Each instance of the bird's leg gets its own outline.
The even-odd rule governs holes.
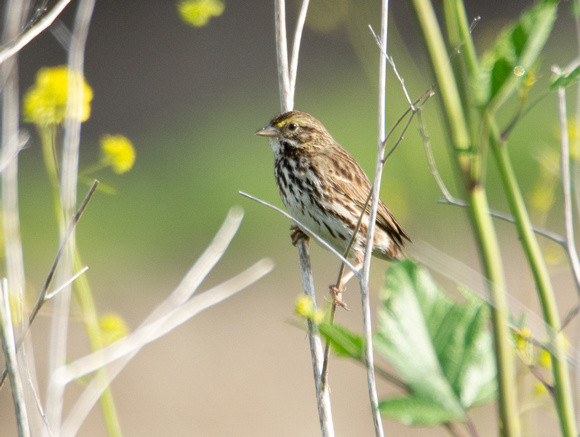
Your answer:
[[[310,237],[305,233],[296,225],[292,225],[290,228],[291,232],[292,231],[291,235],[292,245],[296,247],[298,243],[299,240],[303,239],[307,240],[306,241],[308,245],[310,241]]]
[[[347,305],[343,302],[342,298],[342,294],[345,286],[348,281],[355,275],[355,271],[349,270],[346,274],[341,277],[339,282],[335,285],[330,285],[330,292],[332,296],[334,303],[339,306],[347,310],[348,310]],[[362,267],[364,258],[362,253],[355,252],[355,267],[357,273]]]

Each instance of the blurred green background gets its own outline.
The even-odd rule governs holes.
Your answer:
[[[184,274],[206,247],[232,205],[242,205],[246,216],[231,248],[200,289],[205,289],[231,276],[264,256],[275,260],[277,268],[262,281],[224,303],[205,312],[156,343],[147,347],[112,385],[125,435],[220,436],[319,436],[307,338],[286,322],[293,317],[293,302],[301,291],[296,251],[290,243],[287,219],[237,194],[241,190],[281,207],[273,173],[273,154],[267,141],[253,134],[279,112],[274,37],[273,2],[224,0],[226,11],[203,28],[190,28],[179,19],[175,2],[97,2],[86,49],[86,78],[95,93],[91,117],[82,127],[81,170],[99,160],[98,138],[106,133],[127,135],[136,147],[138,159],[132,171],[121,176],[105,169],[94,176],[117,190],[117,194],[96,193],[78,229],[78,242],[100,312],[119,312],[133,328],[177,285]],[[376,153],[377,121],[378,50],[367,26],[379,30],[380,1],[313,0],[302,42],[295,106],[316,116],[372,177]],[[428,167],[417,122],[413,124],[386,166],[380,195],[413,239],[427,242],[474,268],[479,266],[465,211],[436,202],[441,196]],[[558,149],[556,95],[545,96],[552,64],[567,65],[577,54],[576,33],[567,3],[563,5],[529,101],[543,97],[517,125],[509,140],[521,185],[530,197],[539,181],[538,150]],[[20,157],[20,181],[22,234],[30,297],[37,294],[57,249],[57,232],[48,180],[43,167],[40,143],[31,125],[32,138]],[[330,377],[336,435],[371,435],[372,429],[363,370],[350,362],[332,360]],[[416,28],[404,2],[391,2],[388,49],[413,99],[418,97],[434,83]],[[480,54],[489,46],[501,28],[532,2],[494,2],[467,1],[468,17],[482,16],[473,33]],[[512,226],[498,221],[511,293],[537,310],[532,282]],[[39,67],[65,64],[67,55],[48,31],[20,51],[21,93],[30,86]],[[456,194],[437,94],[425,107],[424,114],[439,169],[452,192]],[[320,305],[327,299],[327,286],[335,281],[338,263],[329,253],[312,246],[313,264]],[[553,269],[563,314],[577,299],[562,255],[546,241],[543,247],[556,259]],[[388,127],[407,109],[404,95],[391,69],[388,73]],[[352,282],[345,297],[353,312],[339,312],[337,321],[360,331],[358,287]],[[556,189],[554,210],[534,213],[540,224],[562,233],[560,194]],[[46,357],[45,345],[48,317],[42,317],[33,329],[41,378]],[[15,434],[13,409],[7,388],[0,393],[0,427]],[[508,210],[492,164],[488,178],[491,207]],[[72,322],[71,359],[87,351],[82,323]],[[441,430],[409,429],[389,422],[384,424],[393,435],[447,435]],[[106,435],[97,407],[80,434],[87,436]],[[474,412],[477,427],[494,426],[495,412],[491,406]],[[387,265],[380,261],[374,263],[372,286],[376,293]],[[299,2],[288,1],[289,29],[292,35]],[[548,433],[557,425],[542,412],[535,418]],[[73,1],[60,17],[70,27],[76,5]],[[505,127],[514,113],[514,103],[503,111]],[[382,396],[394,390],[381,382],[379,391]],[[89,187],[80,186],[79,198]],[[50,315],[50,304],[42,312]]]

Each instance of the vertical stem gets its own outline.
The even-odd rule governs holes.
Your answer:
[[[324,363],[324,354],[318,328],[311,320],[308,320],[308,334],[312,359],[313,370],[317,399],[317,403],[322,436],[327,437],[334,436],[334,431],[330,403],[330,392],[328,384],[324,384],[322,379]],[[299,241],[297,246],[302,276],[302,283],[304,294],[310,297],[316,311],[316,298],[313,280],[311,272],[310,258],[307,241],[303,239]]]
[[[545,322],[552,328],[549,333],[553,348],[551,357],[554,380],[554,392],[561,429],[564,436],[569,437],[577,435],[570,381],[565,351],[561,334],[554,335],[551,333],[559,333],[561,328],[556,301],[549,274],[524,203],[506,147],[502,146],[496,129],[492,129],[491,144],[510,207],[523,248],[531,268],[537,288]]]
[[[575,244],[572,205],[572,197],[570,167],[570,150],[567,115],[566,98],[566,90],[563,88],[558,88],[559,111],[560,125],[561,149],[561,168],[563,195],[565,236],[566,246],[570,262],[577,286],[580,287],[580,263]]]
[[[517,403],[515,385],[515,370],[513,360],[513,348],[510,340],[511,336],[508,326],[508,318],[509,311],[506,299],[506,290],[505,277],[497,238],[491,217],[485,191],[481,186],[477,186],[469,194],[472,223],[486,275],[489,280],[490,296],[492,303],[492,313],[493,331],[497,365],[498,391],[498,410],[502,429],[501,435],[508,436],[515,436],[519,435]]]
[[[285,5],[285,0],[275,0],[275,7],[276,40],[277,56],[277,66],[279,82],[279,87],[281,107],[281,111],[284,112],[291,110],[293,106],[293,98],[290,94],[291,90],[290,85],[288,62],[287,35],[286,30]]]
[[[2,82],[4,86],[2,93],[2,162],[7,164],[2,173],[2,221],[5,257],[8,282],[8,293],[22,303],[25,286],[25,278],[22,245],[20,231],[18,194],[18,153],[20,149],[19,114],[18,59],[16,55],[2,64]],[[28,8],[27,2],[13,0],[6,4],[4,27],[2,40],[6,43],[14,39],[21,30],[23,19]]]
[[[506,300],[505,278],[496,234],[490,214],[484,187],[480,185],[481,179],[472,180],[474,166],[481,162],[482,144],[472,143],[472,136],[476,142],[478,127],[466,113],[469,109],[464,107],[458,87],[459,82],[466,88],[471,83],[469,77],[462,76],[463,71],[459,71],[460,79],[456,78],[449,61],[449,57],[432,4],[429,0],[410,0],[417,15],[434,71],[449,127],[453,155],[470,201],[470,213],[473,230],[479,246],[480,255],[486,275],[490,281],[490,292],[494,305],[492,316],[496,354],[499,388],[498,411],[502,436],[510,437],[519,435],[515,371],[509,331],[506,323],[509,312]],[[461,44],[462,51],[468,70],[475,65],[476,59],[470,35],[465,33],[465,24],[460,22],[466,18],[461,2],[445,2],[447,20],[447,27],[454,37],[460,35],[462,41],[454,41]],[[471,153],[467,153],[472,147],[478,155],[474,161]]]
[[[0,338],[10,381],[12,396],[15,409],[18,432],[18,437],[28,437],[30,434],[30,429],[24,396],[22,380],[17,358],[17,351],[12,319],[11,314],[7,280],[3,279],[0,285],[0,325],[1,333]]]
[[[378,146],[374,181],[372,189],[372,194],[369,217],[369,224],[360,283],[361,293],[361,300],[363,315],[363,336],[365,340],[365,360],[368,390],[371,411],[376,437],[384,436],[382,421],[380,414],[374,367],[373,343],[372,338],[372,318],[370,306],[369,283],[371,259],[373,244],[383,165],[383,154],[386,131],[385,126],[386,84],[387,55],[388,19],[388,0],[383,0],[381,12],[381,33],[380,37],[381,49],[379,53],[379,84],[378,121]]]
[[[309,0],[303,0],[302,5],[297,23],[294,39],[292,52],[291,63],[289,73],[289,78],[290,96],[292,100],[289,107],[294,107],[293,103],[295,92],[296,81],[297,75],[297,70],[300,46],[301,38],[308,8],[309,4]]]
[[[77,194],[78,163],[81,127],[80,115],[82,111],[83,97],[83,83],[84,53],[90,22],[94,8],[95,0],[81,0],[78,5],[74,23],[68,57],[69,79],[67,94],[67,115],[65,122],[60,193],[63,216],[61,223],[61,238],[64,238],[64,233],[75,211]],[[71,289],[70,284],[56,296],[52,321],[50,354],[49,359],[49,371],[51,376],[60,366],[65,365],[66,357]],[[58,383],[51,379],[47,393],[47,417],[51,428],[54,434],[60,434],[65,385]],[[65,283],[72,275],[74,265],[75,249],[75,236],[73,231],[64,249],[61,264],[56,277],[57,283]]]
[[[285,14],[285,0],[275,0],[275,9],[276,39],[279,87],[282,113],[293,109],[295,85],[301,36],[308,7],[308,0],[303,0],[301,12],[298,21],[294,40],[290,71],[288,65],[287,40]],[[308,321],[308,333],[310,344],[315,386],[322,437],[334,437],[334,432],[330,399],[330,393],[328,385],[323,383],[324,356],[319,333],[315,325]],[[298,245],[298,252],[304,293],[312,298],[314,305],[316,300],[313,282],[308,245],[305,240],[299,240]]]

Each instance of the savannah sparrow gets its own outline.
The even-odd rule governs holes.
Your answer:
[[[346,251],[372,187],[369,179],[354,158],[335,141],[320,122],[309,114],[298,111],[289,111],[276,117],[264,128],[258,130],[256,134],[268,138],[275,155],[275,178],[283,202],[289,214],[323,239],[341,254]],[[373,255],[386,260],[404,258],[403,249],[406,240],[411,241],[384,203],[379,200],[373,246]],[[368,226],[370,206],[367,206],[359,231],[351,247],[350,255],[354,257],[357,269],[362,266]],[[331,289],[338,300],[342,286],[353,276],[351,271],[341,282]],[[294,245],[305,234],[295,226],[292,237]]]

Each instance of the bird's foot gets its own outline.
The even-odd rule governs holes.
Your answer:
[[[290,229],[292,231],[291,235],[292,245],[296,247],[298,243],[301,239],[305,239],[308,245],[310,241],[310,237],[306,234],[296,225],[292,225]]]
[[[348,311],[350,311],[350,310],[346,304],[342,299],[342,296],[343,292],[341,288],[339,288],[335,285],[330,285],[332,286],[329,286],[330,291],[334,304]]]

